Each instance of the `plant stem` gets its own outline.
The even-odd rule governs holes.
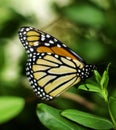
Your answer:
[[[106,89],[104,89],[103,91],[102,89],[102,94],[108,106],[108,108],[109,114],[113,124],[114,124],[114,129],[116,129],[116,122],[110,108],[108,97],[108,94]]]
[[[116,129],[116,122],[112,113],[110,107],[109,102],[107,102],[108,106],[108,108],[109,114],[113,124],[114,124],[114,129]]]
[[[66,98],[77,102],[82,105],[91,110],[93,110],[97,107],[99,106],[97,106],[93,103],[89,101],[83,97],[79,95],[69,92],[66,92],[61,95],[63,98]]]

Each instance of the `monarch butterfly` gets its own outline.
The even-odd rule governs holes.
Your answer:
[[[42,99],[46,100],[50,100],[59,95],[69,88],[70,87],[76,84],[82,80],[84,80],[90,77],[92,73],[95,68],[95,65],[91,65],[87,64],[86,63],[82,58],[68,47],[60,41],[54,37],[46,33],[34,28],[30,27],[21,27],[18,33],[19,34],[19,38],[27,52],[29,57],[27,61],[26,68],[26,74],[33,89],[36,94]]]

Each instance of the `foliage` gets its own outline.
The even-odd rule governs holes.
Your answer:
[[[64,122],[66,122],[61,120],[59,116],[62,116],[70,120],[75,122],[77,125],[81,124],[80,125],[90,128],[97,129],[107,129],[116,128],[116,117],[115,119],[116,112],[115,107],[116,103],[116,99],[113,97],[108,97],[108,93],[107,89],[109,76],[108,78],[108,71],[109,65],[106,70],[104,72],[102,76],[100,75],[98,71],[95,71],[95,76],[97,84],[97,85],[99,91],[96,91],[96,87],[94,91],[94,87],[91,91],[92,91],[97,93],[105,100],[103,101],[107,103],[107,107],[109,111],[109,115],[111,119],[111,120],[106,119],[103,117],[99,117],[95,115],[85,112],[80,111],[75,109],[66,109],[63,111],[59,112],[59,110],[54,110],[56,109],[49,107],[51,106],[45,106],[47,105],[43,104],[38,105],[38,109],[37,110],[38,116],[40,120],[44,125],[50,129],[54,129],[54,126],[60,126],[56,123],[60,121],[61,121],[60,127],[57,127],[60,129],[62,125],[62,129],[64,126],[63,127]],[[90,91],[88,90],[91,89],[92,84],[87,84],[88,89],[87,87],[86,91]],[[78,126],[76,126],[74,126],[74,129],[79,129]],[[73,127],[69,124],[68,123],[69,128],[71,127],[73,130]],[[83,86],[80,86],[80,89],[83,89]],[[53,123],[50,122],[54,121],[53,122]],[[63,122],[63,124],[61,123]],[[65,127],[66,129],[66,126]]]
[[[18,114],[23,110],[24,106],[24,99],[18,97],[14,97],[8,96],[10,97],[4,96],[0,98],[0,104],[2,104],[2,106],[0,108],[0,124],[12,119],[14,117],[18,115],[16,114]]]
[[[0,130],[15,129],[29,129],[36,130],[40,129],[44,130],[49,129],[53,130],[56,129],[84,130],[95,129],[116,129],[116,83],[115,79],[116,75],[115,71],[116,69],[116,63],[115,56],[116,48],[115,41],[116,31],[115,27],[116,19],[116,4],[115,0],[101,0],[80,0],[70,1],[67,5],[62,5],[62,3],[54,1],[50,7],[52,11],[56,16],[60,16],[60,20],[56,21],[48,26],[52,30],[47,32],[51,33],[54,36],[60,36],[59,39],[67,44],[72,49],[76,52],[82,57],[89,63],[96,64],[97,68],[94,72],[94,76],[89,79],[83,83],[76,85],[76,87],[73,87],[67,92],[68,96],[62,95],[58,97],[52,101],[48,102],[44,102],[39,100],[32,91],[25,75],[25,69],[26,55],[18,39],[18,28],[23,25],[28,25],[38,27],[39,21],[42,19],[38,19],[34,12],[26,13],[29,11],[25,10],[23,13],[23,9],[27,9],[30,10],[29,3],[24,4],[24,1],[20,1],[16,6],[12,0],[4,0],[6,1],[0,0],[0,11],[2,12],[0,18],[1,19],[0,24],[1,28],[0,29]],[[50,19],[53,17],[49,15]],[[37,11],[37,15],[39,15]]]

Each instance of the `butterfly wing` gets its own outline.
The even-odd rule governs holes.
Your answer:
[[[80,56],[79,56],[73,51],[64,44],[52,36],[48,34],[34,28],[30,27],[22,27],[19,31],[19,37],[28,54],[29,58],[26,67],[26,73],[33,88],[35,92],[39,97],[43,99],[48,100],[52,99],[60,94],[70,87],[77,83],[82,79],[85,79],[89,77],[94,68],[92,65],[87,65]]]
[[[28,54],[29,53],[35,52],[38,53],[45,52],[49,53],[53,53],[59,55],[66,56],[64,57],[69,57],[73,59],[77,59],[83,63],[84,63],[84,60],[77,54],[64,44],[52,36],[46,33],[31,27],[22,27],[19,31],[19,38],[23,44],[23,45],[25,48]]]
[[[28,77],[32,87],[37,95],[43,99],[44,99],[48,100],[53,98],[60,94],[73,85],[77,83],[81,80],[79,76],[77,76],[76,63],[76,61],[72,61],[71,59],[68,59],[62,56],[55,56],[54,54],[41,53],[36,57],[37,59],[35,62],[31,63],[28,61],[26,69],[27,73],[27,77]]]

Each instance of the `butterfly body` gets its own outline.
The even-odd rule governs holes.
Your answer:
[[[84,80],[89,77],[92,73],[95,67],[94,65],[90,65],[86,64],[84,60],[78,55],[64,44],[52,36],[46,33],[31,27],[22,27],[19,31],[19,37],[28,54],[28,60],[26,66],[26,74],[34,91],[41,99],[50,100],[59,95],[70,87],[76,84],[82,80]]]

